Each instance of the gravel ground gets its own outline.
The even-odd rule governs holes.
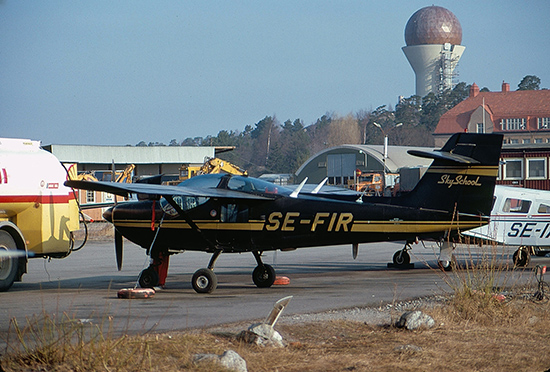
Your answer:
[[[419,309],[424,309],[443,305],[447,299],[443,296],[436,295],[427,297],[374,307],[357,307],[346,309],[338,309],[315,313],[286,315],[282,314],[276,325],[290,325],[342,320],[351,321],[376,326],[390,325],[396,322],[404,312]],[[248,328],[251,324],[262,322],[264,319],[257,319],[244,322],[233,323],[209,328],[207,331],[214,333],[219,332],[233,332],[237,333]]]
[[[341,320],[359,322],[371,325],[386,325],[390,324],[400,317],[403,312],[414,310],[421,308],[427,308],[440,305],[444,303],[446,299],[442,296],[432,296],[401,302],[395,303],[377,307],[356,307],[348,309],[338,309],[319,313],[305,314],[298,314],[286,316],[282,315],[278,322],[285,325],[314,322]]]

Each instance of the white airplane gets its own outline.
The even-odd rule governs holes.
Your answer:
[[[494,195],[494,201],[489,224],[464,232],[464,235],[495,242],[499,244],[519,247],[513,256],[514,263],[518,266],[525,266],[530,263],[530,253],[543,256],[550,252],[550,191],[539,190],[516,187],[496,185]]]

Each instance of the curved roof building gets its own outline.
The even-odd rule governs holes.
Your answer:
[[[427,151],[432,151],[432,148],[397,146],[392,146],[388,147],[388,157],[384,158],[384,145],[364,145],[346,144],[339,146],[328,148],[319,152],[308,159],[296,172],[296,181],[300,182],[307,176],[309,183],[317,184],[322,181],[325,177],[329,177],[328,185],[346,185],[349,180],[354,180],[356,169],[364,173],[374,172],[397,173],[401,167],[426,167],[431,163],[431,159],[427,159],[414,156],[407,153],[407,151],[413,149]]]

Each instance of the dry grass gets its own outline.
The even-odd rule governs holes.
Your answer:
[[[445,370],[481,371],[544,371],[550,368],[550,308],[548,304],[537,303],[522,295],[508,301],[500,302],[489,295],[476,295],[451,299],[443,306],[430,307],[424,310],[436,320],[436,327],[419,331],[408,331],[390,326],[373,326],[355,322],[336,321],[295,325],[279,325],[278,329],[288,343],[285,349],[263,348],[238,342],[234,334],[201,331],[117,338],[105,337],[106,331],[90,324],[76,327],[73,322],[63,321],[64,326],[54,326],[51,320],[38,318],[18,331],[26,340],[32,339],[33,348],[27,340],[24,346],[14,340],[10,342],[10,353],[1,358],[0,371],[134,371],[138,370],[157,371],[223,371],[221,367],[211,364],[195,364],[192,356],[198,353],[221,354],[230,348],[245,358],[249,371],[437,371]]]

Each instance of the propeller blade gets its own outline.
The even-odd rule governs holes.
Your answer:
[[[352,246],[352,256],[354,260],[357,258],[358,252],[358,243],[353,243]]]
[[[122,267],[123,255],[123,237],[115,228],[115,251],[118,270],[120,271]]]

